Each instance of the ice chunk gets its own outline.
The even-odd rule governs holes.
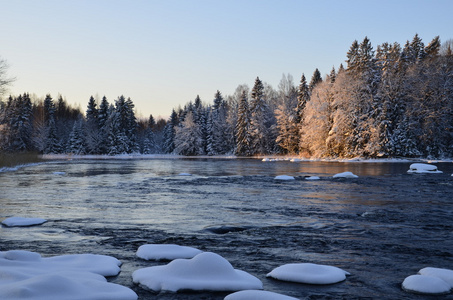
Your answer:
[[[192,258],[203,251],[195,248],[185,246],[181,246],[172,244],[147,244],[139,247],[136,254],[139,257],[146,260],[173,260],[179,258]]]
[[[133,273],[133,281],[149,289],[157,292],[162,291],[169,291],[176,292],[180,290],[198,290],[221,291],[236,291],[250,289],[263,289],[262,282],[257,278],[243,271],[234,269],[230,263],[225,259],[217,254],[210,252],[203,252],[190,259],[177,259],[164,266],[156,266],[140,269]]]
[[[190,176],[193,174],[187,173],[179,173],[178,176]]]
[[[441,171],[439,171],[435,165],[420,163],[413,163],[415,164],[411,164],[407,173],[444,173]]]
[[[277,176],[273,179],[278,180],[292,180],[296,179],[292,176],[286,175],[281,175]]]
[[[333,178],[357,178],[359,177],[351,172],[343,172],[341,173],[340,173],[333,175]]]
[[[443,280],[449,284],[452,289],[453,287],[453,270],[440,268],[427,267],[422,269],[419,272],[419,274],[427,276],[430,276],[439,278]]]
[[[255,290],[243,290],[245,291],[241,291],[230,294],[225,297],[224,300],[297,300],[297,298],[292,297],[272,292],[267,291]]]
[[[349,273],[339,268],[333,266],[313,264],[311,263],[295,263],[293,264],[289,264],[283,265],[274,269],[274,270],[267,274],[267,277],[271,277],[279,280],[303,283],[312,284],[333,284],[342,281],[346,279],[346,275],[349,275]]]
[[[316,176],[308,176],[310,177],[306,177],[305,180],[320,180],[320,177]]]
[[[405,291],[410,292],[428,294],[445,294],[450,292],[451,287],[448,283],[441,279],[437,277],[428,276],[422,275],[412,275],[404,279],[402,287]]]
[[[2,221],[2,224],[9,227],[22,226],[28,226],[39,225],[44,223],[48,221],[46,219],[38,218],[33,218],[15,217],[11,217]]]

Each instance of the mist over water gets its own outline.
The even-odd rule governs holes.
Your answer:
[[[0,251],[19,249],[39,252],[44,256],[78,253],[110,254],[123,262],[121,275],[109,280],[133,288],[141,299],[222,299],[228,293],[200,293],[154,294],[132,284],[131,273],[137,269],[163,263],[142,261],[134,255],[140,245],[148,243],[175,243],[218,253],[230,261],[235,268],[244,270],[261,279],[265,289],[303,299],[355,299],[368,297],[372,299],[423,299],[425,297],[406,293],[400,287],[404,278],[427,266],[453,269],[453,203],[451,199],[453,188],[453,163],[436,164],[443,174],[408,175],[409,163],[262,162],[255,159],[131,159],[127,160],[88,160],[52,161],[19,169],[13,172],[0,172],[0,219],[14,216],[47,218],[48,222],[40,226],[21,228],[0,227]],[[345,282],[329,286],[316,286],[281,282],[266,278],[266,274],[279,265],[299,262],[310,262],[337,266],[351,273]],[[360,177],[356,179],[333,179],[332,175],[349,170]],[[297,180],[277,182],[275,175],[293,175]],[[303,176],[321,176],[320,181],[306,181]],[[441,299],[453,299],[453,295],[445,295]],[[192,176],[180,176],[187,172]]]

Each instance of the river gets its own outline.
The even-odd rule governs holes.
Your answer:
[[[443,174],[407,174],[410,162],[299,162],[279,161],[263,162],[257,159],[179,159],[89,159],[48,161],[0,173],[0,220],[13,216],[46,218],[48,222],[40,226],[26,227],[0,227],[0,251],[19,249],[39,252],[44,256],[78,253],[94,253],[114,256],[123,262],[121,274],[109,281],[130,287],[143,299],[222,299],[229,293],[151,293],[132,283],[131,273],[137,269],[162,263],[141,260],[134,255],[139,245],[155,243],[170,243],[194,247],[222,255],[236,268],[250,273],[263,281],[264,289],[302,299],[426,299],[426,296],[410,294],[400,289],[404,278],[427,266],[453,269],[453,162],[436,164]],[[273,269],[285,263],[309,262],[337,266],[351,273],[344,282],[327,286],[317,286],[277,281],[264,276]],[[360,177],[354,179],[333,179],[332,175],[349,170]],[[296,180],[280,181],[273,179],[278,175],[292,175]],[[321,180],[307,181],[304,176],[319,176]],[[453,294],[435,298],[453,299]]]

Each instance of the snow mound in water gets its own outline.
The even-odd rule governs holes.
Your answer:
[[[306,177],[305,180],[320,180],[320,177],[316,176],[308,176],[310,177]]]
[[[444,173],[441,171],[439,171],[435,165],[419,163],[413,163],[415,164],[411,164],[407,173]]]
[[[227,291],[235,291],[251,289],[263,289],[262,282],[257,278],[243,271],[234,269],[230,263],[225,259],[217,254],[210,252],[203,252],[190,259],[177,259],[164,266],[156,266],[140,269],[133,273],[133,281],[149,289],[157,292],[162,291],[167,291],[176,292],[182,290]]]
[[[253,290],[246,290],[242,291],[236,292],[235,293],[228,295],[223,299],[225,300],[297,300],[297,298],[292,297],[272,292],[267,291]]]
[[[136,254],[139,257],[146,260],[172,260],[180,258],[186,258],[184,259],[192,258],[198,254],[200,254],[202,251],[198,249],[190,247],[182,246],[171,244],[147,244],[139,247]]]
[[[342,172],[344,173],[340,173],[333,175],[333,178],[357,178],[359,177],[351,172]]]
[[[427,267],[422,269],[419,272],[419,274],[427,276],[430,276],[439,278],[443,280],[449,284],[452,289],[453,287],[453,270],[440,268]]]
[[[279,175],[274,178],[276,180],[294,180],[296,179],[292,176],[286,175]]]
[[[15,217],[11,217],[2,221],[2,224],[9,227],[22,226],[27,226],[40,225],[48,221],[46,219],[38,218],[33,218]]]
[[[139,297],[129,288],[108,282],[103,276],[118,275],[120,262],[115,258],[107,256],[90,254],[67,255],[44,258],[38,253],[21,250],[13,250],[5,252],[0,252],[0,299],[18,300],[22,299],[45,300],[74,299],[111,299],[134,300]]]
[[[404,279],[402,287],[405,291],[409,292],[427,294],[445,294],[450,292],[451,287],[448,283],[441,279],[437,277],[428,276],[422,275],[412,275]]]
[[[267,277],[271,277],[279,280],[303,283],[310,284],[332,284],[346,280],[346,275],[350,275],[349,273],[339,268],[333,266],[323,265],[308,263],[296,263],[294,264],[289,264],[283,265],[274,269],[274,270],[267,274]]]

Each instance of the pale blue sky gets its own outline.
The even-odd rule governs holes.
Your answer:
[[[61,93],[71,104],[80,104],[84,111],[90,95],[106,96],[111,103],[120,95],[132,98],[140,115],[168,116],[173,108],[195,99],[198,93],[204,102],[211,103],[217,89],[225,96],[233,93],[239,83],[252,86],[256,76],[276,88],[283,74],[292,74],[297,85],[303,72],[310,79],[316,67],[323,75],[329,73],[332,67],[344,62],[346,54],[352,42],[368,36],[374,48],[384,42],[398,42],[403,44],[417,33],[427,45],[438,34],[442,41],[453,38],[453,0],[442,0],[324,1],[268,0],[151,0],[147,1],[81,0],[0,0],[1,13],[0,22],[0,56],[10,64],[9,74],[18,78],[9,91],[13,94],[28,92],[43,96],[49,92],[55,99]]]

